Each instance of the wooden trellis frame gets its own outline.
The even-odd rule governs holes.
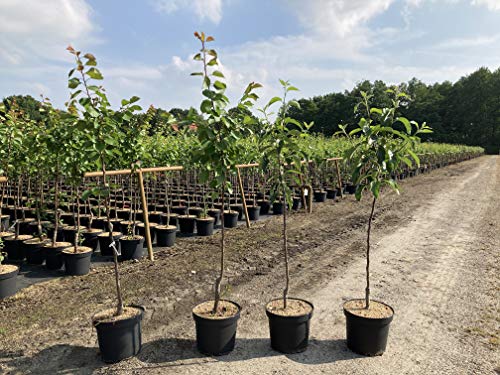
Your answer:
[[[179,171],[185,169],[181,166],[171,166],[165,167],[140,168],[136,170],[128,169],[100,172],[88,172],[84,174],[84,178],[100,177],[122,175],[129,175],[135,172],[138,176],[141,198],[143,210],[145,233],[149,260],[153,261],[154,259],[150,229],[148,209],[147,201],[145,192],[143,174],[146,173],[150,173],[170,171]]]

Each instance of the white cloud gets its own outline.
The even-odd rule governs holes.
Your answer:
[[[77,43],[81,45],[93,39],[93,33],[96,28],[91,19],[92,8],[83,0],[47,0],[43,1],[35,0],[1,0],[0,5],[0,36],[0,63],[13,64],[21,64],[27,62],[33,62],[39,58],[57,60],[65,59],[66,54],[65,47],[70,43]]]
[[[472,0],[472,4],[475,5],[485,6],[489,9],[491,10],[498,11],[500,10],[500,0]]]
[[[454,38],[443,41],[433,46],[432,49],[438,50],[451,49],[460,49],[472,47],[477,47],[489,45],[496,43],[500,40],[500,33],[495,35],[486,35],[473,37],[461,38]]]
[[[217,25],[222,20],[222,0],[153,0],[153,7],[159,12],[170,14],[186,8],[192,11],[202,20],[206,18]]]

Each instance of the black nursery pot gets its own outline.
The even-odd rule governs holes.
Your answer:
[[[103,231],[104,230],[96,229],[92,228],[89,232],[87,228],[86,230],[82,232],[83,239],[82,244],[83,246],[91,248],[93,252],[96,250],[99,243],[98,240],[98,235],[102,233]]]
[[[22,262],[25,258],[26,254],[25,253],[25,248],[23,245],[23,241],[28,240],[34,237],[30,235],[19,235],[17,239],[13,236],[3,238],[4,244],[4,250],[7,254],[7,260],[15,262]]]
[[[324,191],[320,190],[322,191],[314,191],[314,200],[317,202],[324,202],[326,201],[327,193],[328,192]]]
[[[239,212],[238,213],[238,220],[242,220],[243,216],[243,205],[241,204],[233,204],[231,205],[230,206],[230,210]]]
[[[234,302],[228,301],[237,306],[238,312],[233,316],[221,319],[211,319],[196,315],[193,311],[192,315],[195,321],[196,331],[197,347],[200,352],[204,354],[218,356],[228,354],[234,349],[237,329],[237,323],[240,317],[241,307]]]
[[[195,222],[196,216],[192,215],[182,215],[178,217],[179,225],[180,232],[184,234],[193,234],[195,229]]]
[[[326,198],[329,199],[335,199],[337,195],[337,189],[327,189],[327,193]]]
[[[62,250],[72,245],[71,243],[67,242],[56,242],[55,248],[51,246],[51,242],[44,245],[44,251],[46,263],[45,264],[47,269],[52,270],[57,270],[61,269],[64,263],[62,254]]]
[[[301,205],[301,203],[302,199],[299,197],[293,197],[293,199],[292,210],[296,211],[300,209]]]
[[[224,216],[223,214],[224,220],[224,227],[227,228],[234,228],[237,226],[238,218],[238,212],[236,211],[224,211]]]
[[[121,260],[125,261],[135,259],[141,259],[144,255],[143,245],[144,241],[144,236],[134,236],[134,238],[130,238],[125,236],[120,238]]]
[[[207,213],[209,216],[214,218],[214,226],[216,226],[217,225],[221,214],[221,210],[219,209],[213,208],[215,209],[209,209],[207,212]]]
[[[27,263],[34,265],[42,265],[45,259],[45,255],[43,250],[43,246],[48,242],[46,241],[41,241],[37,238],[32,238],[34,239],[27,240],[22,243],[25,252]]]
[[[350,184],[348,184],[345,188],[347,193],[350,194],[354,194],[356,190],[356,185]]]
[[[188,210],[187,206],[173,206],[171,209],[173,213],[175,213],[179,215],[186,215]]]
[[[16,267],[12,270],[4,273],[0,273],[0,299],[6,298],[15,294],[17,290],[16,282],[19,269],[20,268]],[[0,271],[2,270],[2,266],[0,266]],[[6,266],[11,268],[14,266]]]
[[[124,319],[119,320],[112,322],[100,322],[93,319],[92,325],[96,328],[98,338],[99,348],[102,360],[106,363],[115,363],[138,354],[142,345],[141,323],[144,313],[144,306],[130,306],[140,310],[140,314]]]
[[[213,234],[214,228],[214,222],[215,222],[214,218],[210,217],[206,218],[197,218],[196,221],[197,234],[200,236],[209,236]]]
[[[111,243],[109,236],[109,232],[105,232],[98,235],[98,239],[101,256],[113,256],[113,248],[109,247]],[[119,249],[119,242],[118,240],[124,235],[120,232],[113,232],[113,239],[116,243],[117,249]]]
[[[253,221],[259,220],[261,207],[257,205],[249,205],[251,206],[247,206],[248,218]]]
[[[159,247],[170,247],[174,246],[176,237],[177,227],[172,225],[162,225],[156,227],[156,245]]]
[[[300,299],[301,300],[311,306],[311,311],[310,313],[298,316],[281,316],[270,312],[266,307],[266,312],[269,322],[271,346],[274,350],[284,353],[297,353],[305,351],[307,349],[310,329],[310,321],[313,314],[314,306],[310,302]],[[288,298],[288,300],[299,300],[295,298]]]
[[[358,316],[343,308],[346,319],[346,323],[347,345],[349,349],[356,353],[367,356],[374,356],[381,355],[385,352],[389,331],[389,327],[394,315],[394,310],[391,306],[384,304],[393,311],[393,315],[386,318],[367,318]],[[344,305],[349,302],[348,300]],[[375,301],[381,303],[383,302]]]
[[[284,203],[280,202],[274,202],[273,205],[273,214],[276,215],[282,215],[284,211]]]
[[[72,276],[79,276],[88,274],[90,270],[91,256],[93,252],[90,247],[78,246],[77,249],[78,249],[76,253],[74,251],[74,247],[72,246],[63,250],[63,256],[65,267],[65,271],[67,275]]]
[[[270,202],[267,200],[258,200],[257,203],[261,208],[260,213],[262,215],[266,215],[269,213],[270,207]]]

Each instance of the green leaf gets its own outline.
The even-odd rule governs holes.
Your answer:
[[[90,78],[98,80],[102,80],[103,78],[103,77],[99,70],[95,68],[90,68],[86,73]]]
[[[225,77],[222,72],[221,72],[217,70],[216,70],[212,72],[212,75],[217,77],[224,78],[225,78]]]
[[[398,121],[402,123],[405,127],[407,133],[410,134],[411,134],[411,125],[409,120],[404,117],[398,117],[397,120]]]

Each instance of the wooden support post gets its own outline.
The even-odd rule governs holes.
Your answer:
[[[148,252],[149,260],[153,261],[154,259],[152,244],[150,229],[148,213],[148,207],[146,198],[144,185],[143,174],[141,168],[137,172],[139,181],[140,189],[141,199],[143,210],[144,223],[146,240]]]
[[[250,228],[250,221],[248,215],[248,211],[246,202],[245,193],[243,187],[243,185],[240,173],[240,169],[237,165],[236,171],[237,169],[237,173],[238,183],[239,185],[242,198],[243,206],[245,217],[247,228]]]
[[[340,170],[338,162],[338,160],[334,160],[336,168],[337,174],[338,183],[340,191],[340,195],[342,199],[343,198],[343,194],[342,183]]]

